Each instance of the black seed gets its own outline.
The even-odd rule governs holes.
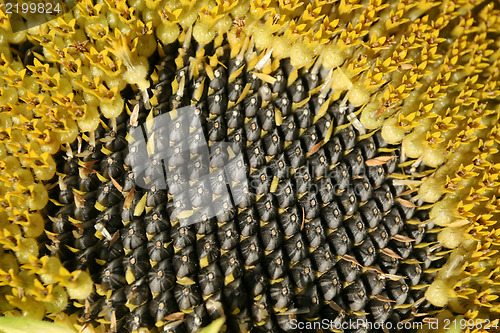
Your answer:
[[[362,277],[364,284],[370,293],[372,295],[376,295],[380,294],[385,287],[386,279],[382,275],[382,274],[374,270],[369,270],[364,274],[363,273]]]
[[[260,235],[262,242],[264,251],[273,251],[279,248],[283,241],[282,233],[277,222],[276,221],[272,221],[260,227]]]
[[[272,303],[275,308],[280,309],[287,309],[293,298],[293,291],[291,288],[291,282],[289,278],[285,277],[282,281],[272,284],[269,288],[269,292]]]
[[[232,274],[234,279],[240,278],[243,272],[242,269],[242,263],[239,255],[237,249],[234,249],[221,256],[219,263],[221,267],[223,273],[226,278]],[[242,245],[239,246],[242,247]]]
[[[342,258],[337,264],[339,273],[341,274],[346,282],[351,282],[355,281],[361,272],[361,269],[359,265],[349,260],[346,260]]]
[[[302,234],[296,234],[296,235],[292,237],[285,242],[285,249],[287,254],[289,258],[292,262],[297,262],[305,258],[307,255],[306,243],[304,241],[301,235]]]
[[[283,150],[283,145],[281,136],[277,129],[275,129],[270,132],[263,138],[265,150],[266,150],[266,155],[269,156],[274,156],[281,153]]]
[[[157,294],[162,293],[172,288],[175,283],[175,273],[174,275],[172,264],[170,259],[166,259],[156,265],[152,267],[148,274],[149,286],[152,293]]]
[[[366,160],[371,159],[376,156],[376,151],[377,147],[375,141],[372,136],[368,137],[369,138],[364,139],[358,143],[359,146],[362,152],[365,159]]]
[[[239,242],[239,235],[237,227],[235,222],[228,222],[218,228],[217,232],[219,244],[221,250],[229,250],[234,248]]]
[[[208,132],[207,138],[211,141],[218,141],[222,140],[225,136],[226,132],[226,124],[223,116],[219,116],[213,120],[209,120],[207,124]]]
[[[322,273],[329,271],[335,264],[335,258],[328,244],[324,243],[317,248],[312,254],[313,261],[315,265],[317,272]]]
[[[278,249],[269,255],[265,257],[264,262],[264,266],[268,275],[271,280],[275,280],[283,276],[286,272],[288,268],[288,262],[284,254],[282,249]],[[265,275],[258,277],[259,281],[262,277],[262,280],[267,282]]]
[[[300,139],[305,150],[307,152],[311,151],[316,144],[320,141],[320,139],[316,131],[315,127],[310,127],[301,135]]]
[[[124,170],[123,167],[124,159],[123,152],[119,151],[114,153],[101,161],[100,165],[101,164],[100,168],[104,177],[108,179],[112,177],[116,179],[121,176]]]
[[[276,107],[281,111],[282,115],[287,117],[290,115],[292,103],[288,96],[286,92],[281,92],[278,96],[273,102]]]
[[[344,222],[344,225],[349,236],[353,243],[355,244],[359,243],[365,239],[367,235],[366,227],[358,215],[354,215],[354,216],[350,218]]]
[[[123,245],[125,249],[134,249],[147,242],[143,222],[143,221],[138,219],[128,224],[126,227],[124,227],[120,233],[122,239]]]
[[[165,317],[169,315],[178,311],[174,296],[171,291],[165,291],[152,300],[149,305],[149,309],[154,322],[158,322],[163,321]]]
[[[188,184],[188,179],[186,179],[186,172],[185,168],[181,167],[179,167],[172,170],[168,171],[167,179],[168,183],[168,192],[173,195],[177,195],[185,190]]]
[[[338,135],[341,142],[344,150],[349,150],[353,148],[354,148],[356,141],[356,134],[352,126],[343,129],[339,131],[337,135]]]
[[[125,293],[124,288],[121,289],[113,291],[110,297],[105,302],[105,306],[109,307],[111,311],[110,312],[107,316],[111,317],[111,313],[114,311],[117,319],[120,319],[124,317],[129,311],[125,304],[126,304],[127,300]]]
[[[192,275],[197,272],[198,268],[198,259],[196,255],[196,252],[193,246],[186,246],[180,250],[173,256],[172,261],[173,266],[175,271],[178,278],[187,277]]]
[[[201,292],[204,296],[210,295],[220,291],[223,286],[224,281],[224,277],[218,265],[216,264],[212,264],[202,270],[198,274],[198,279]]]
[[[378,205],[381,210],[381,211],[386,212],[392,207],[394,203],[394,199],[390,190],[389,186],[384,184],[378,189],[374,191],[373,196]]]
[[[310,162],[312,173],[315,178],[327,177],[328,176],[329,166],[329,162],[327,157],[323,148],[321,148],[310,158]],[[321,186],[318,190],[322,190]],[[327,190],[331,192],[331,189]]]
[[[193,312],[188,313],[185,317],[185,325],[190,328],[191,332],[195,332],[201,330],[202,327],[208,325],[209,321],[208,317],[207,312],[204,305],[200,305],[196,307],[195,307]]]
[[[330,164],[332,165],[336,163],[340,160],[342,153],[343,150],[342,145],[338,137],[337,136],[333,136],[323,147],[324,149]]]
[[[196,235],[190,227],[180,226],[182,225],[177,225],[173,227],[172,228],[170,233],[172,240],[173,238],[173,244],[174,248],[179,249],[185,248],[186,246],[193,245],[195,242]]]
[[[129,303],[137,306],[149,301],[151,297],[150,289],[149,289],[146,276],[142,278],[137,280],[131,284],[127,285],[125,288],[125,294]]]
[[[386,247],[389,241],[390,236],[385,227],[381,224],[368,234],[370,238],[374,244],[378,249],[381,249]]]
[[[244,81],[242,79],[238,79],[234,81],[235,82],[229,84],[227,88],[228,96],[229,101],[236,102],[240,97],[245,85]]]
[[[271,194],[265,194],[261,199],[256,202],[256,208],[261,220],[265,221],[269,221],[276,218],[277,214],[277,211],[274,196]]]
[[[246,149],[246,154],[250,167],[257,169],[263,166],[265,162],[265,152],[263,148],[262,143],[258,141]]]
[[[338,101],[334,103],[329,107],[328,113],[332,114],[335,121],[336,126],[338,126],[344,124],[346,119],[346,113],[347,109],[345,106],[341,107],[340,106],[340,101]]]
[[[352,311],[358,311],[363,310],[369,300],[366,289],[365,288],[361,281],[356,281],[345,288],[343,291],[346,303],[348,303],[349,307]]]
[[[370,238],[366,238],[361,245],[357,246],[352,250],[356,253],[356,257],[360,263],[364,266],[369,266],[375,261],[377,254],[376,249],[372,242]]]
[[[268,170],[267,168],[262,168],[250,175],[250,185],[253,192],[258,195],[269,193],[270,186],[272,181],[272,175],[269,175]]]
[[[323,221],[328,228],[333,229],[337,228],[343,220],[343,214],[340,207],[337,202],[334,200],[323,207],[321,212],[322,218]]]
[[[370,228],[374,228],[379,224],[382,219],[382,215],[379,209],[374,200],[368,200],[364,205],[359,208],[359,212],[362,218],[366,225]]]
[[[302,218],[302,213],[298,210],[296,206],[292,206],[287,208],[284,212],[280,214],[279,218],[280,220],[280,224],[284,232],[285,236],[292,236],[296,234],[300,230],[302,222],[303,216]]]
[[[264,293],[267,288],[268,284],[267,274],[264,270],[264,268],[260,265],[258,265],[253,268],[247,271],[246,271],[244,279],[245,283],[250,294],[250,296],[255,297]],[[273,267],[271,263],[270,267]],[[267,267],[266,271],[268,271]],[[272,276],[272,274],[269,275]]]
[[[211,202],[212,198],[211,187],[210,181],[207,179],[203,179],[192,185],[189,191],[190,193],[190,197],[193,208],[197,208],[204,207]]]
[[[318,281],[318,284],[322,292],[323,297],[326,301],[330,301],[334,299],[338,295],[342,288],[341,280],[335,268],[333,268],[321,276]]]
[[[419,224],[414,224],[406,223],[405,226],[405,231],[408,233],[409,237],[415,239],[415,240],[414,244],[418,244],[422,241],[425,234],[425,227]]]
[[[404,275],[411,286],[415,286],[415,285],[419,284],[422,274],[422,269],[420,265],[418,264],[404,264],[400,269],[401,271]]]
[[[174,295],[178,306],[180,310],[188,310],[192,309],[199,304],[200,300],[199,290],[197,284],[191,284],[187,285],[176,285],[174,288]]]
[[[244,121],[244,109],[242,105],[243,104],[238,104],[231,108],[231,109],[227,110],[225,115],[228,128],[239,128],[243,125]]]
[[[282,69],[279,68],[272,74],[275,79],[275,81],[272,86],[272,92],[275,93],[280,93],[284,91],[285,91],[287,85],[286,84],[286,77]]]
[[[92,246],[98,242],[98,240],[96,236],[95,235],[95,229],[92,227],[95,225],[95,221],[89,221],[82,224],[81,225],[81,229],[74,233],[78,234],[77,238],[76,238],[73,246],[78,249],[82,250]]]
[[[306,317],[311,319],[317,317],[320,310],[321,310],[322,304],[318,288],[314,285],[301,292],[296,295],[296,303],[299,308],[308,308],[308,314],[306,314]]]
[[[300,206],[304,209],[305,217],[307,219],[312,219],[317,217],[320,213],[320,204],[318,200],[317,201],[316,193],[313,191],[308,191],[299,201]]]
[[[99,187],[98,192],[97,202],[103,206],[106,207],[111,207],[120,202],[123,198],[122,194],[118,191],[111,181],[108,182],[103,184]]]
[[[383,225],[385,226],[390,236],[394,236],[395,235],[401,231],[403,227],[403,221],[397,209],[393,207],[390,211],[382,220]]]
[[[117,258],[111,262],[106,265],[102,271],[100,277],[101,283],[105,289],[115,290],[120,288],[125,285],[126,285],[126,281],[123,275],[124,269],[123,271],[122,260],[121,258]]]
[[[269,104],[268,106],[257,111],[257,117],[261,126],[262,130],[266,131],[270,131],[276,128],[276,124],[275,118],[276,119],[274,108],[272,104]]]
[[[311,90],[317,87],[320,81],[318,74],[309,72],[309,73],[304,74],[304,78],[306,82],[308,90]]]
[[[345,156],[343,160],[347,165],[351,173],[351,175],[355,176],[359,176],[363,174],[365,169],[364,166],[365,161],[360,148],[354,148],[350,153]]]
[[[345,216],[346,215],[350,215],[354,214],[357,210],[358,206],[358,200],[356,196],[356,194],[353,187],[350,186],[346,188],[346,190],[341,194],[340,198],[340,202],[343,208]]]
[[[310,109],[309,104],[305,104],[294,111],[296,123],[297,123],[297,127],[301,129],[306,129],[312,126],[313,116],[313,115]]]
[[[295,182],[295,186],[296,192],[297,193],[301,194],[302,193],[308,192],[310,187],[311,181],[312,180],[311,175],[308,169],[304,166],[302,167],[301,167],[294,173],[293,178]]]
[[[278,207],[283,208],[289,207],[293,205],[295,203],[296,199],[296,194],[294,189],[294,185],[290,179],[286,179],[280,182],[279,182],[275,193],[278,204]]]
[[[293,114],[291,114],[284,119],[280,128],[283,134],[283,140],[287,141],[288,142],[292,142],[298,139],[299,130],[298,129]]]
[[[197,253],[200,261],[206,261],[206,264],[211,264],[218,260],[219,256],[219,246],[215,234],[211,234],[202,238],[197,241]]]
[[[171,257],[173,254],[173,248],[171,244],[171,240],[170,235],[168,231],[163,231],[155,236],[149,241],[147,246],[148,250],[149,258],[153,261],[158,262],[162,261],[168,257]]]
[[[412,253],[413,247],[412,242],[410,241],[400,241],[393,239],[389,242],[389,247],[395,251],[398,254],[405,259]],[[405,235],[404,235],[402,236],[407,236]]]
[[[398,163],[398,158],[391,158],[387,163],[383,165],[384,168],[386,173],[388,174],[392,174],[396,169]]]
[[[209,87],[216,91],[225,88],[227,85],[227,71],[225,67],[221,65],[214,70],[214,77],[210,82]]]
[[[332,232],[328,237],[329,244],[332,246],[335,251],[337,255],[343,255],[347,253],[350,249],[352,246],[352,240],[347,233],[346,229],[342,226]]]
[[[257,141],[260,137],[261,133],[261,129],[260,124],[256,116],[250,120],[250,121],[246,123],[244,129],[245,127],[246,139],[249,141]]]
[[[259,262],[262,255],[262,251],[258,237],[255,235],[249,237],[245,239],[240,242],[240,248],[245,265],[248,266],[254,265]]]
[[[335,190],[338,191],[342,191],[346,189],[349,185],[349,183],[350,175],[347,167],[345,163],[341,162],[331,170],[329,174],[331,179],[332,183],[335,184]]]
[[[314,248],[324,243],[326,239],[325,231],[324,230],[320,218],[314,218],[314,219],[304,224],[304,227],[307,239],[310,246]]]
[[[386,177],[384,168],[380,165],[375,165],[377,166],[369,166],[366,168],[367,172],[367,176],[374,188],[375,187],[379,187],[384,181]]]
[[[369,182],[366,178],[362,178],[360,179],[356,179],[353,181],[353,185],[355,193],[359,202],[365,202],[369,200],[373,192],[373,188]]]
[[[81,252],[78,255],[76,259],[76,269],[82,270],[84,271],[88,269],[89,269],[90,273],[92,274],[97,271],[99,267],[96,263],[95,260],[97,256],[96,250],[98,246],[93,246],[95,247],[89,247],[85,249]]]
[[[314,270],[312,266],[312,263],[310,259],[306,258],[295,265],[290,269],[290,275],[295,283],[296,286],[300,288],[305,288],[310,285],[314,282]]]
[[[301,101],[305,98],[307,93],[306,88],[303,83],[301,79],[296,79],[294,83],[290,86],[288,88],[289,93],[294,103],[297,103]]]
[[[132,332],[138,331],[141,328],[150,328],[153,326],[152,319],[150,315],[148,304],[144,304],[136,308],[132,311],[126,317],[126,325],[129,331]]]
[[[332,201],[334,200],[334,186],[329,177],[325,177],[321,179],[316,183],[316,187],[318,195],[319,200],[324,204],[328,204]]]
[[[213,168],[220,168],[226,165],[229,157],[229,154],[227,148],[227,143],[222,143],[216,142],[212,144],[210,148],[211,152],[210,159],[210,166]]]
[[[230,312],[230,313],[239,312],[246,308],[247,299],[244,286],[243,288],[243,283],[241,279],[238,279],[225,286],[223,291],[224,303],[227,308]]]
[[[386,273],[392,274],[396,274],[397,271],[399,267],[399,259],[381,252],[378,256],[377,258],[377,262],[380,266],[382,270]]]
[[[212,215],[210,207],[202,207],[195,215],[195,220],[199,222],[194,224],[196,234],[201,235],[205,235],[213,233],[217,229],[216,218],[209,218],[214,215]]]
[[[123,246],[121,239],[119,237],[110,247],[110,243],[107,239],[103,238],[105,239],[101,240],[99,245],[98,246],[98,258],[107,262],[110,262],[120,257],[123,257],[124,253]]]
[[[155,207],[167,201],[167,191],[163,190],[158,187],[154,185],[153,184],[147,194],[146,203],[147,208],[148,207]]]
[[[246,237],[255,234],[257,231],[259,226],[258,223],[258,217],[254,208],[251,207],[238,214],[237,219],[240,232],[242,236]]]
[[[392,280],[387,281],[387,284],[386,288],[392,300],[394,300],[396,305],[399,305],[404,304],[409,292],[409,288],[407,284],[401,279],[396,281]]]
[[[245,117],[250,118],[255,116],[261,105],[261,99],[258,93],[254,93],[254,94],[247,96],[243,101]]]
[[[141,277],[145,276],[149,271],[151,267],[149,262],[148,253],[145,245],[137,248],[123,258],[123,267],[125,274],[129,270],[133,275],[135,279],[139,279]]]
[[[410,219],[414,215],[416,207],[408,207],[403,205],[399,202],[398,201],[395,205],[399,210],[401,214],[402,217],[406,220]],[[407,200],[411,199],[411,197],[409,196],[403,196],[402,199]]]
[[[391,302],[384,301],[377,299],[372,299],[368,305],[369,310],[370,314],[373,321],[379,323],[383,323],[387,320],[389,316],[392,311],[392,307]]]

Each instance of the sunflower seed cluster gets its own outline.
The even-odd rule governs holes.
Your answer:
[[[331,93],[320,88],[328,78],[326,70],[303,70],[294,80],[291,65],[284,59],[265,78],[249,70],[244,59],[230,57],[227,48],[213,74],[202,71],[195,77],[188,66],[178,68],[172,57],[159,60],[149,94],[152,106],[145,103],[142,95],[132,98],[116,122],[103,123],[95,132],[95,143],[84,139],[72,144],[74,155],[60,159],[57,185],[49,193],[55,205],[48,207],[52,234],[46,241],[68,269],[90,270],[96,291],[78,309],[82,323],[107,322],[115,332],[157,327],[164,332],[193,332],[222,316],[227,316],[227,331],[279,332],[292,330],[291,320],[313,321],[326,319],[338,322],[361,319],[377,322],[418,320],[418,313],[429,311],[430,305],[424,299],[425,285],[432,281],[433,271],[445,259],[433,254],[435,238],[425,210],[417,211],[409,191],[389,177],[398,167],[398,147],[387,145],[378,132],[368,133],[353,120],[358,110],[342,99],[322,111],[321,106]],[[180,127],[164,128],[158,118],[186,119],[183,113],[193,120],[185,134]],[[129,134],[142,126],[150,131],[146,149],[141,149]],[[200,141],[199,145],[187,146],[187,153],[177,154],[174,148],[186,142]],[[201,195],[211,198],[211,206],[199,205]],[[196,218],[197,224],[182,223],[186,215]],[[140,175],[133,172],[138,163],[142,166]],[[211,151],[208,160],[202,150]],[[192,49],[185,56],[186,64]]]

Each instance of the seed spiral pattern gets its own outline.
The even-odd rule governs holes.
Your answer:
[[[227,329],[234,331],[273,331],[290,330],[290,319],[353,321],[360,318],[379,322],[415,319],[414,314],[431,306],[423,298],[424,289],[418,287],[432,280],[435,256],[431,247],[436,235],[425,233],[434,226],[426,222],[426,211],[416,214],[410,193],[387,176],[397,169],[399,149],[386,143],[378,131],[363,135],[349,121],[358,110],[340,101],[331,105],[320,121],[312,121],[322,104],[320,91],[308,94],[325,81],[326,70],[306,74],[286,87],[285,78],[290,77],[291,65],[286,62],[269,75],[275,83],[270,84],[245,71],[246,63],[228,60],[217,67],[212,78],[202,71],[196,79],[188,79],[188,66],[176,69],[174,59],[160,60],[156,82],[151,82],[154,106],[149,110],[140,97],[131,98],[129,110],[139,112],[129,118],[125,112],[117,119],[118,127],[103,123],[95,132],[96,145],[74,146],[82,158],[60,159],[60,182],[49,195],[65,205],[54,207],[52,231],[60,241],[58,255],[68,270],[88,270],[99,288],[88,299],[89,307],[80,312],[84,321],[116,320],[116,329],[136,330],[156,326],[165,331],[194,331],[221,316],[227,316]],[[178,162],[187,154],[174,153],[168,158],[161,158],[165,149],[177,147],[186,135],[178,125],[167,131],[162,127],[162,116],[170,116],[175,125],[183,111],[199,117],[211,151],[210,161],[198,150],[190,150],[190,160]],[[155,146],[147,153],[122,140],[107,140],[111,138],[123,138],[149,116],[156,115],[145,127],[157,128],[147,144]],[[133,164],[143,160],[149,161],[141,176],[153,180],[146,190],[136,185]],[[227,141],[231,150],[244,156],[244,164],[223,174],[224,167],[242,161],[230,157],[219,144]],[[178,216],[189,210],[200,216],[197,224],[185,226]],[[197,197],[202,191],[213,197],[213,207],[196,207]],[[228,183],[236,197],[232,201],[221,195]],[[165,83],[180,82],[177,92],[165,89]],[[176,201],[187,186],[197,190]],[[163,170],[167,170],[167,189],[155,180],[159,177],[165,182]],[[209,182],[203,179],[203,170],[213,175]],[[197,45],[178,53],[193,53]],[[190,127],[189,137],[196,135],[198,129]],[[193,102],[194,109],[182,109]],[[209,209],[224,208],[217,214]],[[182,170],[193,165],[186,175]],[[137,124],[129,120],[137,115]],[[247,186],[245,191],[238,191],[238,187]]]
[[[325,317],[342,323],[354,318],[394,322],[439,319],[498,319],[498,144],[499,2],[470,0],[417,1],[343,0],[339,1],[259,0],[254,1],[212,0],[79,0],[74,9],[49,22],[30,12],[10,18],[0,4],[0,314],[47,319],[84,331],[195,330],[223,316],[226,331],[277,331],[290,329],[291,318],[310,323]],[[190,109],[190,132],[163,130],[161,119],[182,120]],[[144,146],[134,135],[139,128],[151,134]],[[173,146],[191,139],[189,157]],[[215,202],[208,210],[201,209],[207,197]],[[182,220],[194,218],[202,222],[183,226]],[[208,169],[215,176],[201,181]],[[163,153],[171,148],[174,154],[167,159]],[[203,150],[210,149],[211,159],[204,157]],[[138,164],[143,174],[133,171]],[[488,331],[475,326],[471,331]]]

